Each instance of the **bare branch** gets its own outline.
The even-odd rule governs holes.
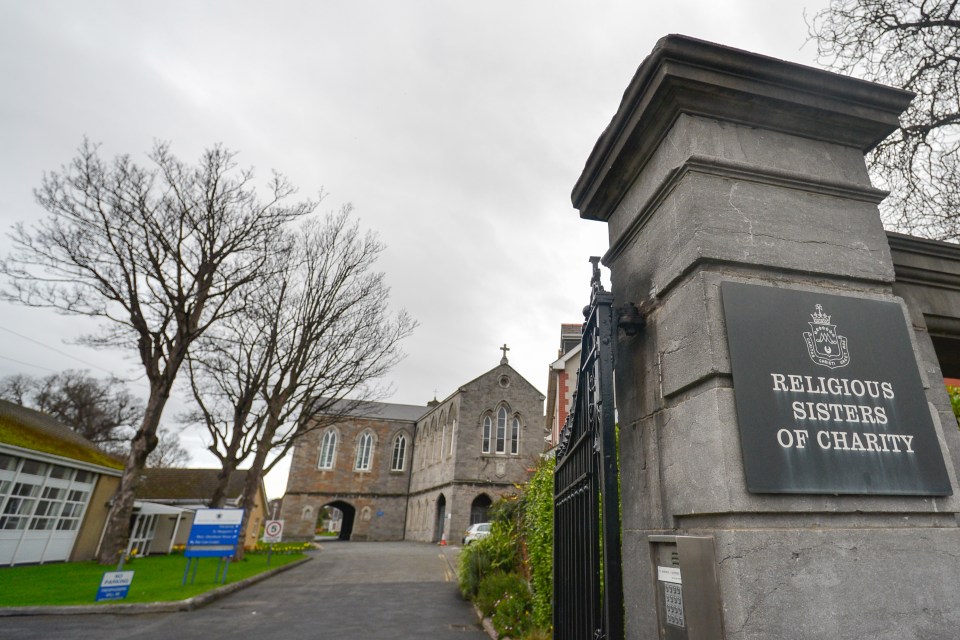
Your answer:
[[[34,195],[48,216],[32,226],[17,225],[10,234],[14,249],[0,264],[0,272],[7,276],[7,286],[0,298],[66,313],[102,318],[110,324],[86,341],[97,346],[135,347],[150,388],[142,420],[131,443],[126,468],[112,506],[100,559],[103,564],[115,561],[115,552],[123,546],[139,472],[156,443],[161,414],[191,344],[219,321],[238,311],[231,301],[238,291],[264,277],[265,247],[285,226],[315,209],[316,201],[284,204],[296,190],[276,173],[268,183],[268,197],[261,199],[253,184],[253,171],[237,169],[234,153],[219,145],[206,150],[194,166],[176,159],[167,143],[155,142],[147,169],[120,155],[109,164],[100,158],[97,146],[85,139],[72,162],[44,176]]]
[[[198,343],[190,360],[196,399],[223,467],[222,484],[245,456],[253,456],[244,498],[251,501],[262,477],[292,448],[297,439],[324,423],[323,414],[336,405],[379,398],[383,392],[379,380],[401,359],[400,343],[416,325],[403,311],[392,318],[388,310],[389,291],[381,274],[372,268],[383,247],[373,233],[361,233],[347,206],[322,220],[308,221],[282,239],[284,249],[269,251],[262,268],[269,274],[262,282],[244,287],[243,303],[230,318]]]
[[[946,240],[960,240],[960,175],[957,164],[960,145],[960,16],[957,0],[832,0],[828,8],[818,13],[808,25],[811,39],[816,40],[819,61],[830,69],[913,91],[917,95],[911,106],[902,116],[900,130],[883,142],[867,157],[873,180],[892,192],[881,208],[886,224],[900,231]]]

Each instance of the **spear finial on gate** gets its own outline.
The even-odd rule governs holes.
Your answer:
[[[592,265],[592,270],[591,287],[598,287],[602,288],[601,281],[601,274],[599,266],[601,259],[599,256],[592,256],[588,259]]]

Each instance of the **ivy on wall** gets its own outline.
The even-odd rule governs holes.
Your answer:
[[[532,615],[534,624],[539,627],[549,628],[552,622],[553,570],[553,495],[554,487],[553,474],[556,460],[551,458],[541,461],[526,487],[521,502],[521,531],[526,550],[526,561],[532,594]]]
[[[947,386],[947,390],[950,397],[952,407],[954,414],[958,421],[958,426],[960,426],[960,387]]]
[[[519,494],[499,500],[490,511],[492,525],[490,535],[464,548],[460,553],[458,576],[461,591],[465,597],[474,600],[485,616],[490,616],[499,634],[515,638],[548,638],[552,620],[553,575],[553,472],[555,464],[553,458],[539,461],[529,482],[517,488]]]

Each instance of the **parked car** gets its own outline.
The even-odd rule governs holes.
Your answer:
[[[472,525],[466,530],[462,539],[462,545],[469,545],[470,543],[485,537],[490,534],[491,523],[477,523]]]

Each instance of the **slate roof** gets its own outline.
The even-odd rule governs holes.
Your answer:
[[[415,422],[432,408],[426,406],[367,401],[339,401],[331,406],[330,410],[323,412],[329,415],[337,415],[340,407],[344,408],[344,416],[367,418],[377,418],[387,420],[394,420]]]
[[[155,468],[144,470],[136,492],[136,498],[142,500],[206,502],[213,495],[217,482],[218,469]],[[226,495],[228,500],[235,500],[241,496],[248,472],[247,470],[235,470],[231,476]]]
[[[70,428],[47,414],[4,400],[0,400],[0,443],[71,459],[113,469],[123,469],[125,463],[120,459],[103,451],[99,447]]]

